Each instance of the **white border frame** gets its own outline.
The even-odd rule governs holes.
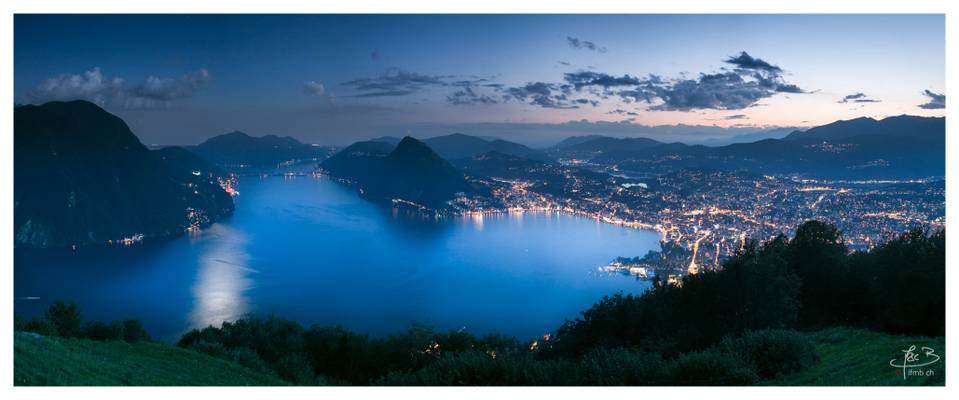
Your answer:
[[[863,1],[813,0],[790,1],[728,0],[680,0],[640,1],[610,0],[522,2],[515,0],[471,0],[467,1],[399,0],[308,1],[304,0],[238,0],[221,2],[190,0],[160,0],[140,3],[128,0],[4,0],[0,6],[5,11],[0,17],[0,53],[7,62],[0,63],[0,83],[6,96],[0,99],[0,107],[9,111],[0,114],[3,137],[0,147],[0,212],[4,227],[0,232],[0,286],[4,295],[0,298],[0,385],[4,398],[105,399],[121,398],[166,399],[173,397],[201,397],[228,396],[232,399],[301,398],[384,397],[394,399],[454,398],[483,399],[506,397],[571,399],[636,396],[693,398],[780,399],[805,399],[824,396],[866,396],[870,398],[921,399],[957,397],[953,386],[959,385],[959,364],[947,370],[947,388],[870,388],[852,387],[724,388],[656,387],[624,388],[292,388],[18,388],[13,387],[12,321],[13,317],[13,206],[12,202],[13,170],[12,122],[13,99],[13,14],[18,13],[560,13],[745,13],[946,13],[946,71],[957,71],[959,50],[957,0]],[[951,138],[959,133],[954,122],[957,112],[947,108],[947,177],[959,177],[959,140]],[[959,309],[959,294],[950,294],[947,298],[947,342],[955,343],[958,314],[948,312]],[[955,273],[948,273],[955,263],[958,238],[947,235],[947,292],[958,286]],[[948,211],[959,207],[956,191],[947,183],[946,200]],[[959,85],[946,77],[946,93],[959,94]],[[955,213],[947,212],[947,226],[956,227],[959,222]],[[959,353],[946,348],[947,359]]]

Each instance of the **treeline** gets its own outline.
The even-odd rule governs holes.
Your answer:
[[[81,338],[101,341],[118,340],[127,342],[150,341],[151,337],[144,328],[141,321],[134,319],[118,320],[107,323],[98,320],[83,322],[81,312],[76,303],[56,300],[46,311],[43,315],[37,316],[27,321],[15,316],[14,321],[15,330],[35,333],[47,336],[55,336],[67,338]]]
[[[832,224],[810,221],[801,225],[792,239],[780,235],[760,246],[752,240],[736,255],[724,263],[721,271],[708,271],[683,278],[681,287],[655,282],[651,289],[639,296],[619,295],[604,298],[575,320],[566,322],[544,350],[552,357],[576,356],[598,347],[634,347],[649,351],[672,353],[702,349],[716,343],[724,337],[758,329],[783,329],[816,330],[834,326],[862,327],[897,334],[941,336],[945,331],[945,231],[930,234],[919,229],[911,230],[869,251],[849,254],[840,231]]]
[[[420,326],[379,339],[337,327],[309,326],[275,317],[252,317],[186,333],[176,345],[222,358],[297,384],[373,385],[745,385],[808,368],[819,360],[814,347],[801,331],[850,325],[899,334],[941,336],[945,326],[945,232],[909,231],[870,251],[849,254],[840,231],[830,224],[814,221],[802,224],[791,239],[781,235],[761,245],[751,240],[719,270],[685,277],[679,286],[657,282],[643,294],[605,297],[574,320],[565,322],[555,333],[528,343],[497,335],[478,336],[461,331],[439,332]],[[56,333],[77,332],[78,319],[61,317],[63,305],[55,304],[44,318],[25,324],[26,331],[51,321]],[[78,332],[97,332],[92,323]]]

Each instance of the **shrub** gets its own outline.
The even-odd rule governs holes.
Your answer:
[[[72,301],[68,303],[61,300],[57,300],[49,307],[45,315],[46,319],[50,321],[56,328],[57,334],[62,337],[76,337],[81,335],[81,318],[80,311],[77,305]]]
[[[94,321],[92,322],[87,322],[82,329],[81,336],[88,339],[100,341],[115,340],[124,340],[124,326],[122,322],[116,321],[110,324],[107,324],[101,321]]]
[[[796,331],[790,330],[762,330],[748,333],[742,337],[735,338],[729,337],[723,340],[718,347],[719,351],[739,359],[753,366],[760,377],[767,379],[773,378],[780,374],[796,372],[813,366],[819,358],[814,346],[806,336]]]
[[[141,321],[134,319],[129,319],[121,322],[114,322],[118,324],[122,324],[123,340],[127,342],[150,341],[151,337],[145,329]]]
[[[577,364],[567,360],[535,360],[527,354],[519,355],[501,356],[474,350],[440,356],[429,366],[414,372],[392,372],[374,383],[378,385],[395,386],[450,386],[454,385],[477,386],[491,385],[502,386],[532,386],[577,385],[585,384]]]
[[[647,353],[627,350],[622,348],[616,349],[608,349],[600,348],[585,355],[580,362],[580,369],[583,376],[584,384],[602,386],[642,386],[659,384],[665,380],[665,363],[660,355],[656,353]]]
[[[275,363],[275,369],[278,376],[283,379],[299,385],[311,385],[316,383],[316,378],[312,367],[306,358],[297,354],[285,354],[278,359]]]
[[[737,386],[754,384],[758,379],[755,369],[750,365],[743,362],[737,358],[714,350],[683,354],[669,364],[666,377],[664,383],[670,385],[697,386],[713,386],[728,385]]]
[[[25,324],[24,325],[22,330],[26,332],[31,332],[46,336],[54,336],[58,335],[57,328],[51,321],[41,315],[40,317],[35,317]]]

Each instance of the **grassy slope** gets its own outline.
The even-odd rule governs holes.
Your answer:
[[[284,385],[284,381],[242,367],[236,364],[198,353],[163,344],[151,343],[100,342],[90,340],[54,338],[18,333],[14,337],[14,384],[21,386],[37,385],[104,386],[136,385],[147,386],[181,385],[186,386],[203,386]]]
[[[88,340],[39,337],[30,334],[16,333],[14,343],[14,385],[145,385],[152,386],[175,385],[215,385],[230,386],[253,385],[285,385],[282,380],[246,369],[236,364],[168,345],[152,343],[97,342]],[[811,369],[764,382],[765,385],[788,386],[818,385],[833,386],[894,385],[945,385],[945,338],[906,337],[850,328],[833,328],[809,334],[822,359]],[[930,377],[909,377],[904,381],[888,363],[893,358],[901,359],[901,350],[912,345],[932,347],[942,358],[940,362],[930,367],[935,373]]]
[[[808,334],[814,342],[821,358],[820,362],[811,369],[766,382],[769,385],[871,386],[884,385],[945,385],[945,337],[910,337],[885,334],[866,330],[846,328],[832,328]],[[940,362],[922,369],[933,369],[934,375],[930,377],[916,377],[910,376],[905,379],[896,375],[896,369],[888,365],[891,359],[897,359],[901,362],[903,355],[902,351],[911,345],[915,345],[919,349],[924,346],[931,347],[941,358]]]

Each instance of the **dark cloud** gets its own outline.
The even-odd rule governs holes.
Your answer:
[[[574,101],[570,101],[568,97],[572,90],[572,86],[568,85],[539,82],[532,82],[520,87],[512,87],[507,89],[503,99],[515,99],[522,102],[547,108],[567,109],[580,107]]]
[[[349,97],[360,98],[386,97],[393,97],[410,95],[416,92],[413,90],[386,90],[382,91],[378,91],[356,94]]]
[[[945,109],[945,102],[946,98],[945,94],[941,94],[933,92],[927,89],[928,90],[924,90],[923,95],[929,98],[929,101],[923,104],[917,106],[923,109]]]
[[[204,69],[188,73],[178,78],[166,78],[150,76],[141,84],[129,86],[123,78],[104,76],[99,67],[80,74],[64,74],[44,80],[28,93],[28,98],[35,103],[59,100],[74,100],[81,99],[90,101],[105,107],[113,107],[129,109],[143,109],[163,107],[175,101],[191,97],[207,85],[210,79],[210,73]]]
[[[624,109],[619,108],[608,112],[607,114],[625,115],[632,116],[638,116],[639,114],[635,112],[626,110]]]
[[[702,74],[698,79],[686,79],[652,87],[651,91],[663,102],[650,109],[666,111],[687,111],[695,109],[737,110],[752,106],[760,100],[774,95],[775,90],[758,81],[748,81],[739,74],[734,72],[722,72],[714,74]]]
[[[598,45],[593,42],[579,39],[571,36],[567,36],[567,42],[570,47],[577,49],[584,49],[594,51],[601,53],[606,53],[607,49],[604,47]]]
[[[415,93],[430,87],[449,85],[446,81],[451,76],[441,76],[427,75],[395,69],[391,69],[379,76],[374,78],[365,78],[357,79],[341,83],[341,85],[349,87],[361,93],[350,96],[351,97],[370,97],[403,96]]]
[[[496,104],[497,102],[495,99],[487,95],[476,93],[473,89],[471,85],[465,85],[461,89],[446,97],[448,102],[454,105],[469,105],[484,104],[482,105]]]
[[[782,69],[763,60],[758,58],[754,58],[744,51],[743,51],[737,56],[728,58],[725,62],[734,65],[737,69],[749,70],[764,71],[778,74],[782,73]]]
[[[650,80],[636,89],[626,91],[620,94],[624,99],[650,101],[656,97],[663,102],[650,108],[654,110],[685,111],[696,109],[737,110],[753,106],[762,99],[770,97],[778,93],[805,93],[801,88],[784,80],[782,68],[743,52],[739,56],[730,58],[724,61],[736,66],[732,71],[728,70],[711,74],[702,74],[696,79],[682,78],[674,81]]]
[[[564,74],[564,79],[567,83],[571,84],[577,89],[588,86],[597,86],[605,88],[620,86],[634,86],[644,84],[641,79],[627,75],[620,77],[613,76],[608,74],[589,71],[579,71],[581,72],[568,73]]]
[[[692,79],[683,74],[679,78],[668,80],[655,75],[643,77],[626,74],[620,76],[594,71],[582,71],[565,73],[563,77],[564,84],[555,84],[543,82],[531,83],[521,87],[509,89],[508,93],[513,98],[550,108],[572,108],[579,104],[593,104],[594,98],[588,102],[577,100],[569,101],[570,88],[579,92],[583,91],[600,99],[616,97],[627,103],[640,102],[651,104],[649,110],[668,111],[688,111],[696,109],[737,110],[757,105],[759,101],[779,93],[806,93],[799,86],[785,81],[782,68],[759,58],[753,57],[742,51],[738,56],[728,58],[725,62],[734,65],[734,69],[724,69],[716,73],[704,73]]]
[[[842,99],[837,102],[839,103],[876,103],[881,102],[881,100],[873,99],[869,98],[866,94],[860,92],[852,94],[846,96]]]
[[[734,120],[747,119],[749,118],[745,115],[743,114],[736,114],[734,115],[727,116],[723,119],[728,120]]]

